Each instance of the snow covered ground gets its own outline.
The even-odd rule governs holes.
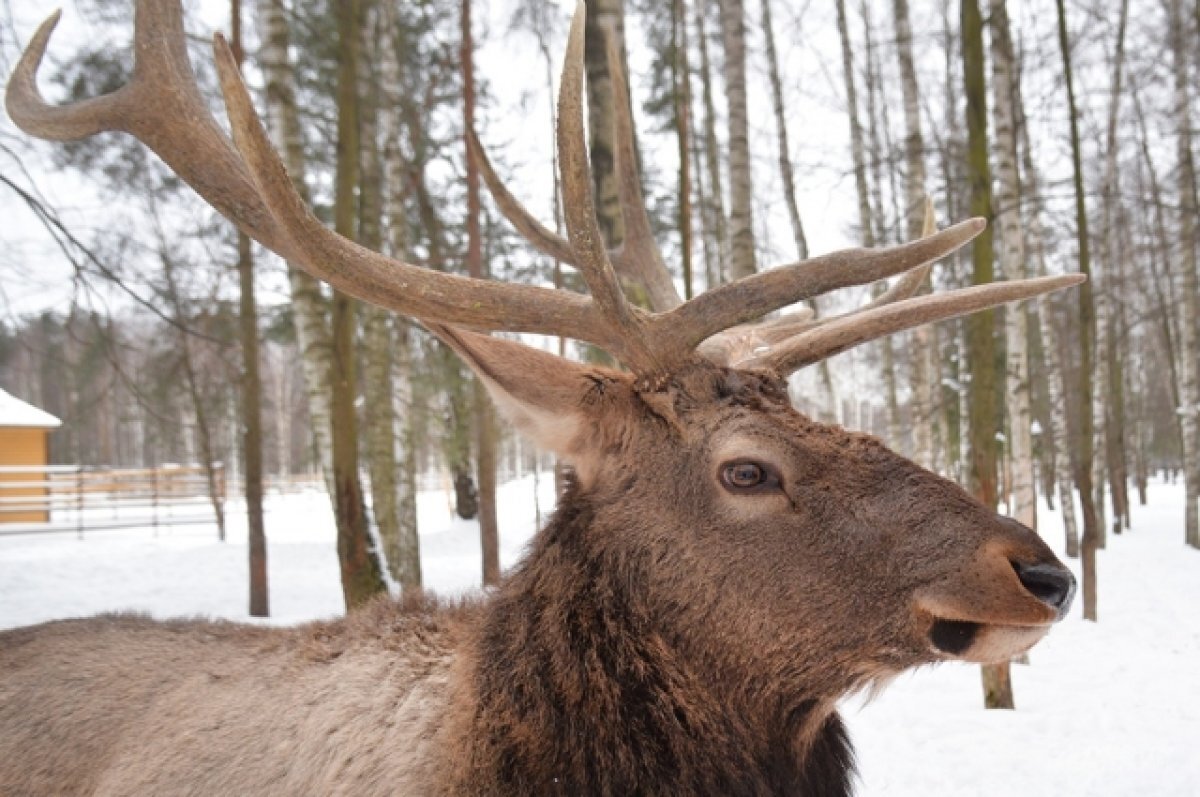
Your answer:
[[[860,758],[860,795],[968,796],[1059,795],[1191,797],[1200,793],[1200,553],[1182,545],[1182,485],[1154,484],[1148,507],[1135,507],[1133,532],[1112,538],[1099,560],[1100,623],[1083,622],[1078,601],[1072,615],[1031,653],[1031,666],[1014,666],[1017,712],[984,712],[977,667],[946,664],[905,675],[871,703],[853,697],[842,707]],[[159,617],[199,615],[247,620],[245,522],[232,512],[228,543],[219,543],[213,526],[91,532],[80,542],[73,534],[0,536],[0,628],[118,609],[145,611]],[[289,623],[339,614],[342,608],[332,521],[327,500],[319,492],[270,498],[268,525],[272,622]],[[477,587],[480,562],[475,524],[452,519],[444,492],[427,492],[419,500],[422,558],[426,584],[442,593]],[[502,564],[514,563],[535,526],[532,479],[525,478],[501,488]],[[1052,545],[1062,545],[1058,515],[1042,511],[1041,531]],[[539,496],[543,510],[552,504],[552,479],[542,477]]]

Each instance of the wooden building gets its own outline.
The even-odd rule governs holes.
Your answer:
[[[42,506],[49,490],[43,485],[49,477],[45,470],[49,463],[49,434],[62,424],[59,419],[19,399],[0,389],[0,523],[27,523],[49,522],[50,511]],[[31,467],[35,470],[21,471],[20,467]]]

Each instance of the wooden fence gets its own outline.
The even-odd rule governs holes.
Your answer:
[[[0,468],[0,535],[39,532],[76,532],[80,537],[88,530],[159,526],[215,522],[215,510],[209,491],[208,478],[202,466],[164,466],[141,469],[91,469],[78,466],[15,466]],[[226,498],[224,469],[218,464],[216,472],[217,501],[222,507]]]

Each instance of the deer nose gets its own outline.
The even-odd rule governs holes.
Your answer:
[[[1028,564],[1013,561],[1012,566],[1025,589],[1040,600],[1056,610],[1060,620],[1065,616],[1071,605],[1076,589],[1076,582],[1072,573],[1061,565],[1044,563]]]

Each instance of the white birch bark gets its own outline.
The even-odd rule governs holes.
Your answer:
[[[1180,0],[1169,0],[1169,16],[1173,55],[1175,121],[1177,129],[1177,139],[1180,216],[1178,260],[1177,269],[1181,291],[1179,306],[1181,406],[1177,410],[1181,416],[1186,505],[1185,512],[1185,542],[1200,549],[1200,280],[1197,275],[1200,268],[1200,244],[1197,240],[1198,233],[1196,195],[1197,187],[1192,142],[1188,22]]]
[[[707,0],[697,0],[694,13],[697,35],[703,100],[705,111],[703,129],[703,147],[710,188],[704,204],[709,227],[715,240],[716,262],[710,288],[729,280],[730,243],[726,218],[720,160],[720,150],[716,130],[716,112],[712,86],[712,71],[708,47],[708,35],[706,23]]]
[[[397,470],[393,487],[396,516],[396,535],[384,541],[389,569],[402,590],[420,588],[422,583],[416,505],[416,456],[413,443],[412,414],[413,406],[411,376],[411,333],[407,322],[396,318],[390,335],[392,363],[391,396],[393,429],[390,438]],[[408,238],[405,211],[405,163],[400,146],[401,136],[399,111],[399,96],[403,89],[401,64],[394,40],[398,22],[393,4],[383,3],[383,28],[386,38],[379,57],[381,106],[388,111],[381,114],[379,122],[383,161],[384,186],[383,190],[386,252],[394,257],[403,258],[408,255]]]
[[[1014,54],[1005,0],[990,0],[994,144],[997,225],[1000,233],[1000,257],[1003,274],[1008,281],[1026,278],[1024,240],[1017,161],[1016,128],[1013,98]],[[1005,318],[1005,332],[1007,345],[1006,392],[1009,426],[1008,442],[1012,463],[1009,515],[1031,528],[1036,525],[1036,499],[1032,450],[1030,393],[1029,387],[1027,315],[1022,307],[1007,307]]]
[[[922,235],[926,176],[924,158],[924,146],[920,115],[920,95],[915,70],[912,46],[912,33],[907,0],[893,0],[893,12],[897,55],[904,110],[905,128],[905,208],[907,239],[914,240]],[[931,378],[932,335],[929,327],[921,326],[911,334],[910,382],[912,393],[913,439],[913,460],[926,467],[934,468],[934,429],[940,414],[935,414]]]
[[[745,14],[742,0],[720,0],[720,12],[724,52],[726,90],[728,103],[730,198],[729,230],[731,251],[730,278],[735,281],[755,273],[757,269],[756,264],[752,209],[752,183],[749,144],[746,69]]]
[[[1051,315],[1051,301],[1044,300],[1037,303],[1037,316],[1042,335],[1047,379],[1048,402],[1050,406],[1050,428],[1043,431],[1043,445],[1052,446],[1056,485],[1064,524],[1065,552],[1069,557],[1078,558],[1080,551],[1080,538],[1072,488],[1073,480],[1070,459],[1070,442],[1066,416],[1067,376],[1061,364],[1058,329]],[[1036,276],[1045,276],[1048,272],[1046,265],[1044,245],[1045,235],[1040,219],[1041,202],[1038,175],[1033,161],[1027,126],[1021,125],[1021,151],[1025,191],[1030,200],[1029,224],[1027,239],[1036,267]],[[1014,110],[1024,119],[1020,96],[1019,83],[1014,83]]]
[[[319,282],[301,270],[288,263],[288,274],[292,308],[306,391],[311,431],[328,492],[332,501],[336,491],[333,481],[332,459],[330,374],[332,365],[332,347],[328,318],[328,304]],[[307,199],[303,145],[295,98],[294,77],[288,55],[290,33],[282,0],[256,0],[262,45],[258,56],[265,80],[268,131],[277,150],[282,154],[289,173],[300,195]]]

